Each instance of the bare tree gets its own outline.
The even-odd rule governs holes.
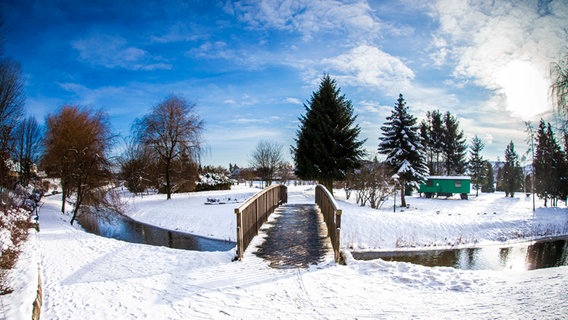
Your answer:
[[[280,177],[282,185],[283,184],[288,184],[290,179],[293,177],[294,170],[293,166],[289,163],[287,162],[283,162],[277,173]]]
[[[21,70],[19,64],[7,58],[0,59],[0,180],[0,185],[7,186],[9,174],[9,170],[5,161],[9,159],[12,145],[12,137],[13,131],[21,117],[23,113],[23,108],[25,99],[23,87],[23,82],[21,78]]]
[[[195,104],[189,103],[184,99],[178,96],[172,95],[157,105],[152,108],[151,112],[136,123],[137,135],[141,143],[149,147],[162,164],[165,183],[165,192],[167,195],[167,199],[171,199],[173,176],[175,173],[173,163],[183,157],[190,159],[194,162],[198,162],[201,150],[201,133],[203,129],[203,122],[199,116],[195,113]],[[187,181],[196,177],[186,177]]]
[[[250,163],[256,170],[261,179],[269,186],[274,178],[276,173],[282,166],[284,162],[282,152],[283,146],[276,142],[266,141],[262,141],[257,144],[255,151],[252,153],[252,157]]]
[[[151,186],[157,186],[157,181],[155,176],[157,172],[157,163],[151,158],[151,152],[148,147],[139,143],[136,139],[127,140],[125,150],[121,157],[119,157],[118,161],[120,165],[120,178],[124,180],[129,191],[136,194],[144,191]]]
[[[355,191],[356,201],[360,206],[364,206],[368,204],[375,209],[380,209],[390,195],[394,194],[394,188],[391,183],[391,169],[386,164],[378,162],[376,158],[372,161],[365,161],[362,163],[360,168],[348,175],[349,180],[345,186],[347,192]]]
[[[30,116],[19,123],[14,133],[14,157],[20,164],[20,183],[25,186],[28,185],[31,180],[33,166],[37,164],[40,158],[40,153],[42,141],[42,135],[41,128],[35,117]]]
[[[60,177],[63,190],[62,212],[65,211],[66,198],[73,194],[76,198],[70,223],[72,224],[77,217],[82,205],[97,205],[104,202],[106,188],[111,176],[110,168],[111,164],[106,155],[110,148],[112,140],[106,115],[101,112],[93,113],[89,111],[80,109],[76,106],[64,106],[58,114],[48,116],[46,136],[44,140],[45,152],[42,160],[42,164],[50,175]]]
[[[565,116],[568,115],[568,54],[565,54],[557,63],[553,63],[551,67],[550,74],[552,81],[551,88],[550,86],[551,92],[550,93],[554,103],[560,113],[564,114]]]

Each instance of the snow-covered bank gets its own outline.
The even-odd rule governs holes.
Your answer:
[[[223,240],[235,241],[236,235],[236,220],[234,212],[234,208],[259,191],[260,189],[248,187],[241,185],[227,191],[208,191],[195,193],[173,194],[171,200],[167,200],[164,194],[147,195],[142,197],[125,196],[126,210],[125,214],[138,221],[170,229]],[[222,204],[206,205],[209,199],[219,200]]]
[[[393,213],[393,202],[385,204],[381,210],[374,210],[367,207],[359,207],[348,201],[338,201],[344,212],[342,219],[342,246],[354,250],[370,250],[383,249],[388,250],[406,248],[459,247],[532,240],[541,238],[568,235],[568,208],[539,208],[533,213],[532,208],[532,200],[528,198],[505,198],[502,192],[471,197],[466,202],[458,197],[447,199],[430,199],[415,197],[408,197],[409,208],[398,209]],[[337,192],[337,196],[341,197],[343,193]]]
[[[505,198],[503,193],[481,194],[466,201],[457,198],[443,199],[427,199],[414,196],[407,199],[410,206],[402,211],[397,206],[397,212],[392,213],[392,202],[386,203],[381,210],[377,210],[356,205],[352,198],[346,202],[343,190],[335,190],[339,205],[343,209],[341,239],[343,248],[354,250],[388,250],[404,248],[468,246],[495,243],[531,240],[549,236],[568,235],[568,208],[538,208],[533,214],[531,198]],[[174,195],[172,200],[167,201],[163,195],[128,198],[127,214],[136,220],[170,229],[183,231],[209,237],[234,241],[236,222],[233,209],[239,204],[231,203],[221,205],[203,206],[208,198],[231,199],[238,199],[242,201],[260,190],[237,185],[232,191],[216,191],[200,193]],[[310,186],[289,186],[289,202],[313,202],[314,188]]]
[[[530,271],[467,271],[450,268],[431,268],[405,263],[353,260],[347,251],[347,265],[334,265],[332,255],[325,262],[307,269],[278,270],[270,268],[248,249],[242,262],[230,262],[235,252],[195,252],[127,243],[86,233],[80,227],[68,225],[69,217],[59,214],[59,197],[48,197],[40,213],[41,231],[36,235],[38,240],[25,248],[26,255],[36,256],[40,267],[44,291],[43,319],[104,319],[108,318],[131,319],[254,319],[270,317],[276,319],[348,319],[361,318],[418,319],[527,319],[562,319],[568,312],[568,266]],[[220,235],[234,231],[224,219],[235,220],[233,210],[236,205],[206,205],[194,194],[171,199],[171,208],[180,209],[201,206],[199,214],[188,210],[176,217],[169,216],[169,210],[160,211],[161,225],[212,223],[216,226],[206,231]],[[456,217],[449,203],[467,204],[450,200],[435,200],[446,205],[438,208],[420,210],[418,198],[408,202],[417,209],[389,215],[387,208],[379,212],[369,209],[366,216],[362,207],[359,221],[345,213],[343,227],[350,232],[374,232],[371,225],[378,221],[374,217],[416,219],[423,215],[435,219],[444,216],[434,211],[444,209],[446,225]],[[20,263],[14,273],[30,283],[37,282],[37,263]],[[148,214],[138,216],[150,216],[148,207],[163,208],[166,204],[164,196],[152,200],[137,200],[130,206]],[[309,187],[291,190],[290,202],[309,202],[314,200]],[[515,209],[506,209],[503,203],[502,221],[515,220]],[[369,243],[378,237],[361,233],[360,238],[352,237],[354,243]],[[459,209],[464,219],[454,222],[483,221],[476,214],[463,216],[466,211]],[[35,295],[34,290],[29,297],[17,298],[22,305],[31,305]],[[431,224],[425,224],[423,234],[435,234]],[[17,303],[11,303],[3,313],[12,315]],[[349,231],[348,223],[360,228]],[[222,192],[204,196],[222,197]],[[3,304],[10,299],[14,296],[3,296]],[[424,208],[438,202],[425,202]],[[566,209],[561,209],[560,216],[566,216]],[[527,218],[533,214],[518,212]],[[495,228],[500,224],[487,222]],[[404,220],[398,224],[410,223]]]

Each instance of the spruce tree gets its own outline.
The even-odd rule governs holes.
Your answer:
[[[511,198],[514,197],[515,192],[519,190],[521,186],[522,180],[522,172],[519,166],[518,156],[514,148],[514,144],[511,140],[509,144],[506,148],[505,153],[505,163],[502,170],[503,187],[507,197],[510,193]]]
[[[548,181],[553,177],[550,176],[551,170],[549,170],[551,160],[549,146],[546,133],[546,125],[545,121],[541,119],[537,133],[537,143],[533,163],[535,178],[535,186],[536,194],[542,199],[544,199],[544,206],[547,206],[549,195]]]
[[[484,161],[486,169],[486,174],[482,187],[482,192],[487,193],[494,193],[495,191],[495,183],[494,172],[492,164],[488,161]]]
[[[351,101],[345,98],[336,86],[336,81],[328,75],[323,76],[318,91],[313,93],[308,106],[304,105],[307,113],[300,117],[300,128],[297,132],[296,145],[291,147],[295,164],[295,172],[298,177],[305,180],[317,180],[321,183],[332,193],[334,180],[344,180],[347,172],[359,166],[359,161],[365,153],[362,147],[365,140],[358,140],[361,128],[354,123],[357,117],[353,115],[353,107]]]
[[[486,167],[485,161],[481,155],[484,145],[483,141],[476,135],[472,140],[472,143],[470,147],[469,171],[471,175],[471,181],[476,191],[476,198],[478,195],[479,189],[480,189],[485,179],[486,171],[487,165]]]
[[[535,169],[535,188],[538,196],[544,199],[544,205],[547,206],[549,198],[551,201],[551,205],[556,205],[558,198],[564,196],[565,184],[565,175],[566,160],[564,154],[556,140],[550,124],[541,119],[537,133],[537,143],[533,165]]]
[[[460,175],[464,173],[466,168],[466,161],[465,161],[467,150],[467,145],[463,130],[459,131],[459,121],[448,111],[444,116],[443,120],[444,122],[442,155],[444,155],[445,163],[445,170],[447,175]]]
[[[432,175],[442,175],[440,157],[442,154],[444,143],[443,136],[444,138],[444,125],[442,113],[438,110],[431,111],[433,112],[428,111],[426,115],[427,119],[428,120],[422,121],[420,130],[423,141],[423,145],[428,156],[428,166]]]
[[[430,111],[427,114],[427,120],[422,120],[419,127],[419,130],[422,141],[423,146],[426,156],[426,160],[428,168],[430,173],[434,173],[433,161],[434,157],[433,144],[432,132],[432,128],[430,118]]]
[[[563,168],[560,182],[561,186],[563,186],[561,190],[561,194],[560,198],[565,199],[567,207],[568,205],[568,132],[565,131],[563,140],[564,140],[564,149],[562,153],[564,158],[564,164]]]
[[[378,152],[387,156],[386,163],[392,166],[394,170],[393,174],[397,174],[399,178],[401,199],[401,206],[406,206],[404,187],[418,188],[419,184],[424,181],[429,172],[426,162],[426,156],[422,144],[418,126],[416,124],[416,118],[409,113],[402,94],[401,93],[390,115],[385,119],[387,120],[381,128],[382,134],[378,148]]]

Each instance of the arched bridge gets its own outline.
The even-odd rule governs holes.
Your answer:
[[[330,248],[330,241],[336,263],[340,258],[339,252],[341,219],[341,212],[329,191],[322,185],[316,185],[315,203],[288,203],[288,196],[287,187],[283,185],[275,185],[266,188],[249,199],[235,210],[237,221],[237,256],[239,260],[243,258],[244,252],[272,213],[277,212],[279,217],[268,222],[274,225],[267,230],[265,240],[255,251],[256,255],[269,261],[271,266],[278,268],[303,267],[320,262]]]

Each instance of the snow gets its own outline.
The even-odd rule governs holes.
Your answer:
[[[41,275],[44,297],[41,319],[188,319],[256,319],[261,318],[288,319],[292,318],[307,319],[381,318],[396,319],[471,319],[560,319],[568,315],[568,266],[528,271],[459,270],[445,267],[427,267],[406,263],[377,260],[355,261],[347,249],[393,249],[403,245],[420,247],[464,245],[511,241],[548,235],[568,234],[568,208],[540,208],[533,214],[531,201],[524,198],[507,199],[501,194],[485,194],[469,200],[407,198],[411,208],[392,214],[392,207],[379,210],[359,207],[342,198],[342,191],[334,190],[342,210],[342,243],[347,265],[335,265],[331,251],[324,262],[306,269],[272,269],[248,249],[242,261],[230,262],[236,252],[198,252],[128,243],[87,233],[78,226],[69,225],[70,216],[59,213],[60,196],[47,197],[40,213],[41,232],[30,230],[31,236],[16,267],[11,273],[11,286],[16,290],[12,295],[1,296],[0,317],[11,319],[29,319],[37,285],[38,268]],[[244,199],[259,190],[240,186],[233,190],[176,195],[168,202],[163,195],[128,198],[127,211],[133,218],[167,227],[225,239],[234,237],[234,208],[239,204],[205,205],[207,198],[240,197]],[[289,186],[289,203],[313,203],[313,186]],[[262,241],[262,236],[254,239],[251,248]]]

